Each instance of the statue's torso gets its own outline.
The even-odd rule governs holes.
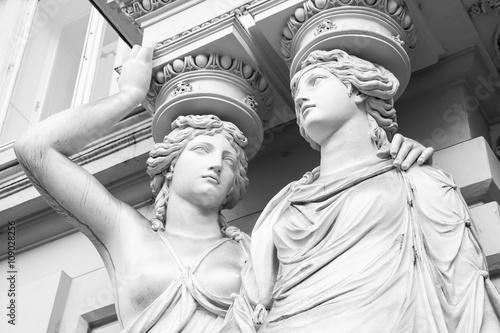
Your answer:
[[[273,239],[280,263],[280,271],[273,295],[274,304],[270,314],[270,320],[329,303],[343,303],[345,309],[359,304],[358,296],[367,298],[384,284],[383,280],[395,279],[398,269],[397,264],[403,260],[411,261],[410,252],[401,250],[402,237],[411,237],[408,233],[409,218],[405,186],[395,170],[391,170],[342,191],[322,201],[296,204],[291,204],[281,212],[273,228]],[[394,289],[399,287],[394,283]]]
[[[142,240],[135,246],[130,245],[126,251],[131,251],[128,255],[122,256],[129,261],[120,267],[124,267],[122,271],[117,269],[116,287],[119,295],[118,308],[125,327],[136,318],[169,288],[176,287],[172,284],[183,284],[183,274],[179,264],[184,264],[184,271],[190,266],[196,265],[197,260],[204,250],[211,246],[215,242],[183,242],[183,240],[170,240],[175,254],[170,252],[157,234],[150,232],[147,240]],[[230,299],[230,294],[239,292],[241,284],[240,272],[245,259],[244,254],[239,244],[230,239],[211,251],[202,259],[193,275],[206,290],[213,294],[215,298]]]
[[[273,241],[277,249],[280,268],[273,295],[274,303],[265,323],[260,331],[272,333],[286,331],[293,327],[296,331],[381,332],[445,332],[450,327],[461,327],[460,332],[479,332],[482,318],[476,315],[485,302],[485,278],[488,274],[466,206],[458,194],[456,185],[439,170],[425,166],[414,168],[405,173],[392,170],[365,180],[331,197],[325,196],[315,201],[294,203],[293,193],[286,196],[287,203],[278,206],[267,218],[276,219],[273,225]],[[294,212],[289,219],[288,209]]]

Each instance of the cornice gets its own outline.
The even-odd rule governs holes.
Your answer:
[[[135,20],[143,16],[151,13],[159,9],[172,4],[180,0],[134,0],[125,5],[122,6],[121,9],[125,15],[131,19],[131,21],[135,22]]]
[[[66,236],[79,231],[66,222],[64,217],[45,204],[41,210],[38,210],[27,216],[19,217],[15,218],[16,224],[17,235],[16,242],[16,253],[21,253]],[[148,206],[152,203],[152,196],[149,186],[149,177],[144,170],[140,170],[131,174],[123,175],[111,184],[107,186],[108,191],[115,197],[136,209]],[[4,228],[0,228],[0,243],[6,242],[7,234],[5,225]],[[7,247],[0,248],[0,261],[5,259],[7,252]],[[1,221],[6,223],[8,221]]]
[[[155,52],[155,57],[160,57],[170,52],[172,48],[182,47],[184,45],[191,43],[193,39],[197,39],[201,36],[209,35],[214,29],[216,30],[225,25],[229,26],[232,25],[235,17],[247,14],[248,12],[262,3],[268,2],[268,0],[253,0],[251,1],[211,19],[173,36],[167,38],[161,41],[159,41],[158,46]]]
[[[278,5],[283,4],[290,2],[290,0],[265,0],[261,1],[258,1],[247,9],[252,14],[257,14],[264,11],[268,10],[272,8],[276,8]]]
[[[126,120],[125,123],[129,123],[133,121],[141,120],[133,125],[125,127],[118,131],[104,138],[97,141],[90,147],[79,153],[72,156],[71,159],[78,164],[83,166],[100,159],[104,158],[125,148],[136,144],[152,137],[150,128],[151,122],[151,118],[145,110],[143,113],[134,117],[129,121]],[[32,186],[19,164],[17,163],[6,170],[1,172],[8,172],[8,177],[4,183],[0,183],[0,201],[5,198]]]

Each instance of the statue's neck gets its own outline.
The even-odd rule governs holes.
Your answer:
[[[207,238],[220,237],[221,233],[218,221],[218,210],[214,209],[205,209],[192,203],[187,201],[180,197],[173,195],[169,198],[166,214],[166,228],[169,233],[184,235],[193,238]]]
[[[357,121],[353,121],[346,124],[330,136],[321,144],[320,175],[317,182],[325,182],[339,177],[365,166],[371,162],[379,160],[376,154],[377,148],[371,137],[371,130],[365,116],[365,119],[361,118]]]

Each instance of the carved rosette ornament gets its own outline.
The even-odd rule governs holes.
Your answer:
[[[273,97],[267,79],[249,65],[225,55],[221,56],[216,54],[207,55],[201,54],[195,56],[187,56],[182,59],[177,59],[156,70],[147,98],[149,110],[153,110],[152,132],[155,142],[161,142],[166,134],[170,131],[170,125],[175,118],[180,115],[197,114],[214,114],[224,120],[232,122],[240,128],[250,141],[246,149],[249,159],[257,152],[263,140],[263,131],[261,118],[273,108]]]
[[[330,50],[338,48],[362,58],[382,65],[391,71],[400,81],[400,88],[396,97],[400,96],[408,83],[411,74],[410,57],[416,46],[416,30],[408,9],[402,0],[308,0],[292,14],[283,30],[281,42],[281,53],[290,68],[291,76],[299,70],[302,63],[313,50]]]
[[[192,87],[190,83],[185,81],[181,81],[179,82],[178,82],[174,90],[171,95],[173,97],[177,96],[177,95],[192,91]]]
[[[315,35],[316,36],[324,32],[325,31],[336,29],[337,29],[337,27],[335,23],[328,19],[325,20],[319,24],[316,30]]]
[[[251,107],[254,111],[257,111],[257,107],[258,105],[257,101],[256,101],[254,96],[250,95],[247,95],[245,99],[245,103]]]

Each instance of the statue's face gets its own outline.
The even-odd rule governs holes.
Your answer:
[[[213,136],[207,135],[200,135],[194,138],[188,143],[183,151],[179,156],[174,168],[172,182],[170,186],[170,195],[176,195],[181,197],[185,200],[207,209],[219,209],[234,184],[235,180],[238,161],[236,151],[225,137],[219,133]]]
[[[346,122],[352,117],[354,109],[358,108],[353,99],[349,96],[348,89],[338,78],[327,70],[322,68],[313,68],[304,74],[299,80],[295,94],[295,104],[300,110],[298,115],[306,133],[310,136],[312,140],[320,145]]]

